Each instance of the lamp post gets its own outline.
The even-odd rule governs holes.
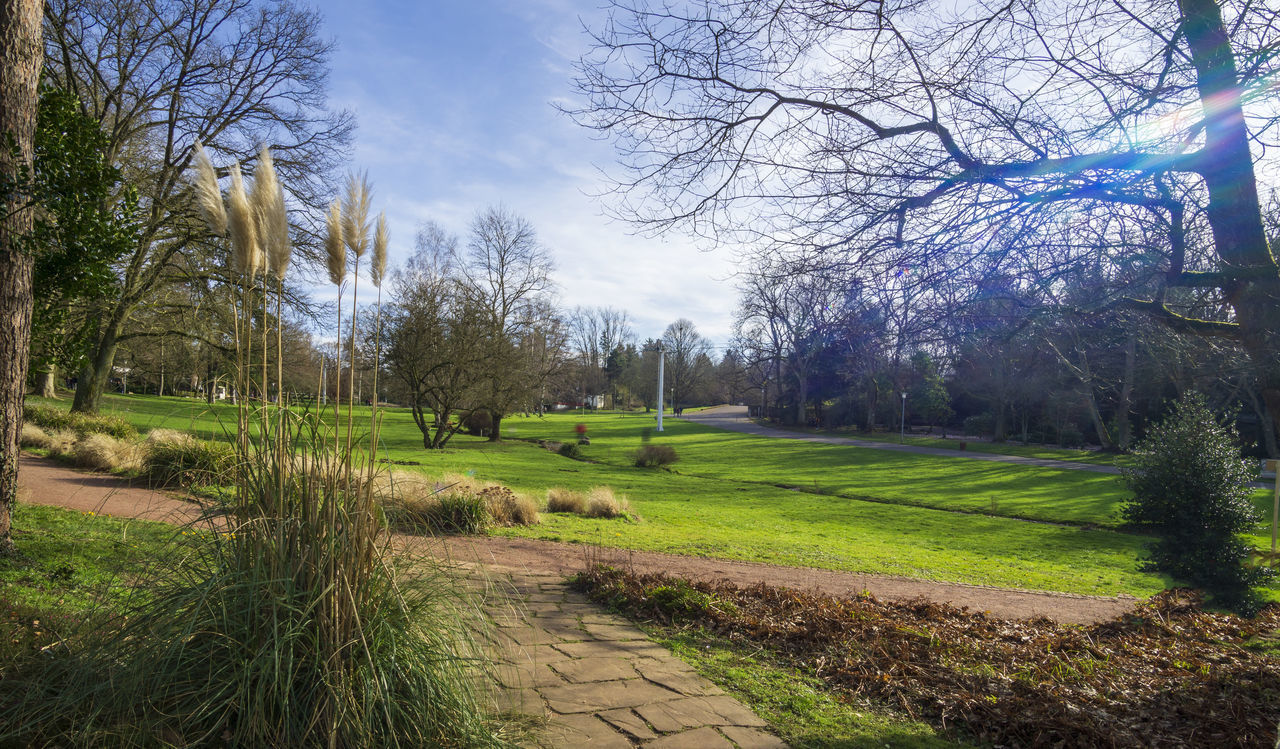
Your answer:
[[[905,444],[905,405],[907,397],[907,394],[904,390],[901,394],[902,404],[902,408],[900,422],[900,444]]]
[[[657,422],[656,431],[663,432],[664,388],[664,369],[665,351],[661,342],[659,342],[657,348],[659,355],[658,379],[657,390]]]

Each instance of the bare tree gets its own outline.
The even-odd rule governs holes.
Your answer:
[[[8,147],[0,148],[0,180],[3,184],[3,216],[0,220],[0,320],[5,321],[0,326],[0,557],[14,553],[10,522],[18,490],[19,451],[18,442],[23,420],[23,404],[29,360],[29,341],[31,325],[33,259],[24,244],[33,227],[34,210],[28,201],[24,186],[31,172],[41,63],[40,46],[42,0],[20,0],[0,4],[0,133],[10,139]]]
[[[613,389],[616,384],[608,371],[608,361],[617,348],[634,342],[634,335],[627,311],[607,307],[576,307],[569,319],[572,345],[577,353],[582,394],[603,392],[606,388]]]
[[[1093,307],[1123,306],[1144,311],[1176,330],[1235,338],[1247,349],[1270,413],[1280,413],[1280,278],[1264,229],[1254,161],[1272,172],[1280,110],[1271,78],[1280,72],[1280,7],[1251,0],[1074,0],[1013,4],[989,0],[953,5],[814,0],[725,0],[719,3],[617,4],[594,49],[581,63],[579,87],[590,103],[572,115],[615,139],[625,162],[618,186],[630,193],[626,215],[658,229],[682,224],[726,241],[745,240],[858,264],[869,286],[887,286],[904,267],[939,281],[940,292],[924,285],[919,303],[963,304],[965,285],[942,282],[978,273],[1009,280],[1021,290],[1045,289],[1084,267],[1100,269]]]
[[[700,359],[708,358],[711,349],[710,342],[700,335],[692,321],[685,318],[680,318],[668,326],[664,332],[662,341],[665,351],[665,384],[671,393],[670,403],[673,409],[680,408],[680,398],[688,399],[699,383],[699,376],[707,373],[699,368]]]
[[[224,157],[220,163],[239,158],[252,168],[252,156],[261,144],[269,145],[295,208],[294,242],[302,258],[311,256],[330,186],[329,175],[346,153],[353,118],[326,110],[329,43],[321,38],[319,13],[288,0],[267,3],[256,0],[192,0],[180,3],[139,3],[126,0],[50,0],[44,14],[46,75],[57,86],[73,92],[108,135],[107,160],[121,167],[126,183],[137,188],[145,212],[136,247],[117,264],[120,294],[94,311],[99,321],[92,359],[81,381],[74,408],[95,411],[119,343],[135,310],[157,289],[183,273],[179,260],[207,244],[206,229],[197,218],[186,176],[197,140]]]
[[[541,313],[550,311],[552,307],[541,303],[552,286],[550,275],[553,265],[550,255],[538,241],[532,224],[505,207],[496,206],[478,213],[472,222],[470,235],[464,251],[454,253],[454,267],[465,293],[471,302],[485,311],[489,331],[483,342],[483,381],[476,394],[477,407],[488,410],[492,419],[490,441],[501,440],[501,419],[519,404],[530,402],[542,383],[530,376],[528,352],[522,345],[536,329],[554,324]]]
[[[441,449],[458,429],[452,417],[473,398],[480,383],[482,345],[489,329],[485,310],[473,302],[449,271],[449,262],[457,241],[434,224],[427,224],[418,231],[417,252],[395,276],[392,287],[392,302],[384,308],[383,337],[383,356],[387,369],[403,388],[415,422],[422,434],[424,448]]]

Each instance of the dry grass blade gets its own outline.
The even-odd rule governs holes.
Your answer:
[[[218,236],[224,236],[227,230],[227,217],[226,208],[219,187],[215,168],[201,143],[197,142],[195,149],[195,161],[197,176],[194,185],[197,202],[212,233]]]
[[[346,263],[343,221],[341,203],[335,199],[331,204],[326,219],[326,233],[325,240],[326,262],[329,279],[334,285],[341,286],[345,279]]]
[[[233,245],[236,270],[250,277],[255,276],[261,265],[261,251],[254,212],[246,193],[239,163],[234,161],[230,168],[231,178],[231,185],[228,196],[228,206],[229,224]]]
[[[380,212],[376,222],[373,257],[371,268],[371,276],[373,284],[380,288],[385,274],[387,259],[387,249],[389,237],[385,214]]]
[[[282,186],[278,180],[270,150],[264,147],[260,153],[252,191],[252,201],[259,239],[265,250],[266,267],[263,272],[272,272],[278,280],[283,278],[289,262],[291,249],[288,232],[288,223]]]
[[[357,258],[362,258],[369,248],[369,217],[371,202],[371,192],[366,174],[349,175],[346,187],[346,195],[342,207],[342,214],[344,237],[347,246]]]

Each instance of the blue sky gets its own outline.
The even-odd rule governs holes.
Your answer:
[[[657,337],[669,322],[685,316],[718,345],[727,343],[735,301],[729,252],[702,252],[686,237],[671,235],[660,238],[636,236],[627,224],[607,218],[596,194],[605,186],[598,169],[613,167],[613,149],[554,109],[551,102],[572,99],[572,64],[589,43],[581,24],[600,17],[595,0],[438,0],[353,3],[348,0],[325,0],[316,4],[325,18],[325,33],[337,41],[330,86],[333,106],[353,110],[359,122],[352,168],[367,170],[375,191],[373,209],[386,211],[391,231],[391,264],[397,264],[410,254],[417,224],[432,219],[462,237],[476,211],[500,202],[531,221],[556,260],[560,306],[603,305],[628,310],[639,338]]]

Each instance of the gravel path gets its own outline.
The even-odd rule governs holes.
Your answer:
[[[441,543],[434,539],[404,538],[405,543],[437,554],[520,572],[570,574],[597,560],[646,572],[659,572],[699,579],[726,579],[741,584],[763,583],[775,586],[817,590],[838,595],[868,592],[878,597],[898,599],[925,598],[1009,618],[1047,617],[1063,623],[1091,623],[1110,619],[1132,610],[1137,600],[1130,597],[1106,598],[938,582],[912,578],[875,575],[586,546],[516,538],[488,537],[453,537]],[[22,455],[19,479],[25,501],[111,515],[180,523],[192,521],[200,516],[200,506],[177,495],[163,494],[124,479],[72,469],[50,460]]]

